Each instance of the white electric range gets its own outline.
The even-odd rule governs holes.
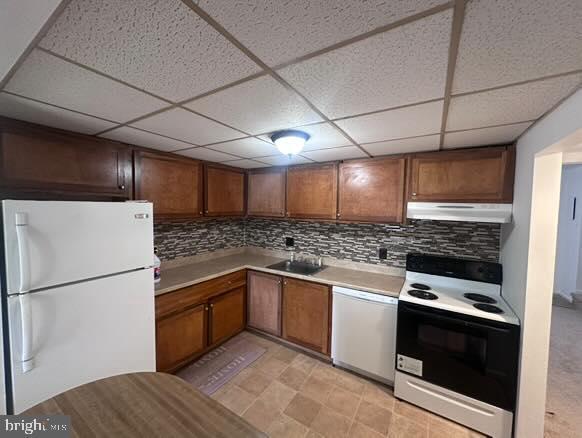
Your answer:
[[[491,436],[511,438],[516,397],[520,326],[519,319],[501,295],[502,273],[501,265],[497,263],[415,254],[408,254],[406,280],[400,292],[398,309],[396,357],[395,396]]]

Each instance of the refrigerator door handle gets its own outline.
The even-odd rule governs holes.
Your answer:
[[[21,331],[21,360],[22,372],[26,373],[30,371],[34,368],[33,343],[32,316],[32,309],[30,301],[30,294],[28,293],[18,295],[20,311]]]
[[[27,213],[16,213],[15,216],[16,233],[18,249],[19,275],[20,279],[18,290],[18,293],[27,293],[30,289],[30,260],[28,242],[28,217]]]

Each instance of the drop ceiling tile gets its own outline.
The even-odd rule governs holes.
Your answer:
[[[258,66],[181,1],[105,0],[73,0],[54,24],[40,43],[42,47],[158,95],[174,101],[187,99],[260,71]]]
[[[0,93],[0,115],[16,119],[48,126],[68,130],[85,134],[93,134],[115,126],[115,124],[110,122],[38,102],[4,93]]]
[[[192,148],[192,144],[187,143],[154,134],[130,127],[124,126],[105,133],[100,137],[102,137],[134,145],[146,147],[163,151],[174,151],[180,149]]]
[[[360,145],[373,156],[391,155],[394,154],[420,152],[438,150],[440,142],[440,134],[426,136],[393,140],[364,144]]]
[[[319,109],[330,118],[338,118],[443,97],[444,93],[450,37],[452,12],[448,10],[313,58],[277,71]]]
[[[216,162],[220,162],[231,161],[237,157],[208,149],[204,147],[200,147],[187,150],[180,151],[174,152],[177,154],[201,160]]]
[[[467,3],[452,91],[456,93],[482,89],[532,79],[582,68],[582,52],[580,44],[582,40],[582,8],[579,0],[473,0]]]
[[[125,122],[169,105],[163,101],[109,79],[46,53],[35,49],[26,59],[6,86],[6,90],[21,95],[77,111],[119,122]]]
[[[444,139],[444,148],[455,148],[481,146],[500,144],[510,144],[530,126],[534,122],[525,122],[516,124],[503,126],[477,129],[471,130],[446,133]]]
[[[290,158],[285,155],[281,154],[276,156],[257,158],[258,161],[263,162],[272,166],[285,166],[299,164],[304,164],[312,162],[312,161],[305,158],[301,156],[295,155]]]
[[[246,159],[242,159],[244,160],[240,160],[230,161],[224,162],[224,164],[231,166],[242,168],[251,169],[256,168],[269,167],[268,165],[257,161]]]
[[[189,108],[212,117],[251,134],[255,134],[323,120],[298,96],[286,88],[270,76],[265,76],[231,87],[219,92],[194,101],[186,105]]]
[[[435,102],[407,107],[338,121],[336,123],[360,144],[409,137],[432,134],[440,132],[443,104],[442,100]]]
[[[132,126],[163,135],[199,145],[201,145],[233,139],[244,135],[237,131],[186,110],[179,108],[175,108],[136,122]]]
[[[332,125],[328,123],[320,123],[311,125],[295,127],[292,129],[296,129],[308,133],[310,136],[309,140],[307,141],[303,150],[308,151],[346,146],[351,145],[351,142],[337,129]],[[263,135],[259,137],[271,142],[269,135]]]
[[[354,158],[364,158],[368,156],[359,148],[355,146],[347,146],[345,147],[335,148],[319,150],[307,152],[302,152],[302,154],[308,158],[318,162],[332,161],[339,160]]]
[[[356,0],[342,2],[323,0],[268,1],[268,0],[235,1],[198,0],[197,3],[238,39],[269,65],[275,65],[326,47],[431,8],[447,2],[444,0],[416,0],[412,1]]]
[[[488,126],[533,120],[540,117],[560,100],[574,90],[582,80],[582,74],[577,74],[540,81],[468,95],[453,97],[451,100],[447,122],[447,131],[486,127]]]
[[[274,145],[255,138],[245,138],[243,139],[235,140],[210,146],[211,149],[222,152],[229,153],[248,158],[272,155],[278,152],[278,151]]]

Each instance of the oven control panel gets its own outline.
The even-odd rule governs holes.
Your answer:
[[[423,373],[423,361],[399,354],[397,354],[397,369],[417,376],[422,377]]]

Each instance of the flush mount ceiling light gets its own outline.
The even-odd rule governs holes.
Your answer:
[[[310,135],[304,132],[296,130],[285,130],[276,132],[271,135],[271,139],[281,153],[289,156],[297,154],[303,149],[305,143],[310,137]]]

